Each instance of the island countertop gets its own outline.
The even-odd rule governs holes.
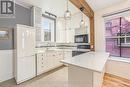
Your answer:
[[[66,60],[61,60],[61,62],[69,65],[73,65],[79,67],[84,68],[97,72],[102,72],[106,63],[109,56],[109,53],[103,52],[87,52],[89,53],[85,53],[71,58],[72,59]]]

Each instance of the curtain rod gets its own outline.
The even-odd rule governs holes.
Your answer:
[[[115,12],[104,14],[103,17],[107,17],[110,16],[122,13],[129,11],[130,11],[130,6],[129,8],[123,9]]]

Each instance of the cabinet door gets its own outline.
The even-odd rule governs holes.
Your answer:
[[[32,13],[31,16],[31,25],[35,27],[39,27],[38,28],[40,27],[41,29],[41,23],[42,13],[42,9],[38,7],[32,7],[31,12]]]
[[[46,52],[43,57],[41,59],[41,68],[43,73],[48,71],[50,67],[49,64],[49,60],[46,54]]]
[[[55,42],[61,43],[65,43],[66,41],[66,31],[64,30],[59,30],[61,29],[57,30],[57,41]]]
[[[37,75],[38,75],[42,73],[42,61],[41,63],[43,55],[44,54],[37,54]]]
[[[62,63],[60,62],[63,58],[63,52],[49,51],[47,51],[47,52],[39,54],[37,54],[37,75],[41,74],[55,68],[62,65]]]
[[[61,51],[62,52],[57,52],[57,56],[56,63],[57,66],[61,66],[63,64],[59,61],[63,60],[63,52]]]
[[[56,67],[55,63],[56,65],[57,52],[55,51],[48,51],[47,54],[48,67],[49,70],[54,69]]]
[[[66,42],[69,43],[74,43],[74,37],[75,35],[74,36],[74,32],[75,34],[74,29],[68,29],[70,30],[66,30]]]
[[[37,54],[37,75],[41,74],[47,71],[49,67],[48,65],[48,63],[49,65],[48,60],[45,53],[40,53],[42,54]]]
[[[64,59],[68,59],[67,60],[72,58],[72,51],[67,51],[65,52],[64,53]]]

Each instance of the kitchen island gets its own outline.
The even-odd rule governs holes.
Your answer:
[[[67,87],[101,87],[102,85],[103,78],[105,71],[105,67],[107,60],[109,56],[109,53],[101,52],[90,52],[86,53],[73,57],[72,58],[68,60],[67,59],[65,60],[60,61],[65,64],[68,64],[68,84],[69,86]]]

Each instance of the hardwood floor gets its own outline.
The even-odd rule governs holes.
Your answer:
[[[130,80],[129,80],[119,77],[113,75],[107,74],[105,74],[103,83],[103,87],[130,87]]]

